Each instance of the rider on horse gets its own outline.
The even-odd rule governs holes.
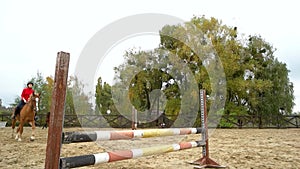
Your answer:
[[[34,84],[32,83],[34,82],[28,82],[27,85],[27,87],[23,89],[21,96],[21,100],[17,106],[15,110],[14,114],[12,118],[15,119],[15,118],[19,113],[20,115],[20,112],[23,107],[28,101],[29,98],[32,93],[34,93],[34,90],[32,88]]]

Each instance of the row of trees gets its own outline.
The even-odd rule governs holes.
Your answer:
[[[101,108],[101,112],[105,113],[109,110],[116,114],[130,112],[131,108],[129,105],[133,105],[139,112],[151,114],[154,105],[158,105],[158,110],[163,110],[166,116],[175,117],[179,114],[180,110],[185,114],[191,112],[198,113],[198,106],[192,106],[197,105],[198,99],[198,93],[194,89],[191,77],[195,79],[198,89],[206,89],[207,93],[210,98],[208,104],[218,99],[225,99],[225,105],[223,110],[221,105],[217,105],[217,109],[212,111],[217,111],[227,115],[249,115],[258,117],[257,122],[260,128],[266,120],[275,119],[282,114],[290,114],[294,105],[293,84],[289,79],[288,75],[289,71],[285,63],[280,62],[274,55],[275,50],[271,44],[267,42],[259,35],[241,36],[236,27],[230,27],[225,25],[220,21],[214,18],[194,17],[187,23],[180,25],[166,25],[160,32],[161,41],[158,48],[151,51],[140,51],[132,50],[126,51],[124,56],[125,62],[121,65],[115,68],[116,77],[115,78],[116,83],[112,86],[106,83],[102,84],[102,80],[99,79],[96,92],[96,104]],[[211,81],[222,77],[217,72],[223,69],[225,76],[225,81],[215,82]],[[182,94],[188,94],[187,100],[182,100]],[[218,90],[224,86],[226,87],[226,92]],[[121,99],[124,94],[129,98]],[[124,100],[128,100],[125,105],[121,102]],[[117,107],[122,107],[122,112],[119,111]],[[222,67],[219,66],[218,61],[222,63]],[[193,125],[200,125],[198,121]],[[189,67],[187,72],[184,67]],[[217,95],[211,93],[216,91]],[[216,61],[216,56],[220,59]],[[155,95],[155,90],[159,90]]]

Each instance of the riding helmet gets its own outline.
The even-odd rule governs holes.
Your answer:
[[[33,82],[29,82],[28,81],[27,86],[30,84],[32,84],[32,87],[34,85]]]

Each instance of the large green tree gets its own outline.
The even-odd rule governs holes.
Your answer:
[[[223,24],[215,18],[206,19],[205,17],[195,17],[189,22],[196,26],[204,35],[200,34],[196,34],[192,31],[187,31],[188,35],[184,34],[187,29],[187,25],[167,26],[161,30],[162,34],[177,36],[178,34],[192,40],[192,36],[204,40],[199,45],[201,49],[207,43],[211,43],[222,63],[226,77],[227,89],[226,104],[224,109],[226,114],[235,115],[241,115],[248,114],[258,116],[258,124],[261,128],[264,119],[268,118],[271,114],[277,116],[280,108],[290,113],[292,108],[294,99],[292,85],[288,78],[288,71],[285,64],[278,62],[275,58],[274,53],[275,49],[268,43],[259,36],[249,36],[249,38],[240,37],[236,27],[229,27]],[[201,69],[204,64],[195,64],[198,60],[191,49],[179,40],[166,36],[162,36],[161,41],[162,46],[176,53],[181,58],[187,60],[192,64],[191,68],[198,74],[197,69]],[[211,83],[206,75],[199,71],[200,75],[199,81],[199,86],[206,89],[210,95],[211,88],[215,86],[202,85],[206,83]],[[201,57],[203,62],[207,57]],[[273,101],[275,97],[280,97]],[[204,55],[207,53],[203,50]],[[205,69],[210,68],[206,66]],[[200,68],[195,68],[197,66]]]
[[[124,56],[125,62],[121,65],[115,68],[116,74],[116,82],[112,88],[114,93],[118,93],[118,88],[122,90],[119,94],[124,95],[128,95],[128,100],[127,105],[133,105],[136,110],[138,110],[138,119],[151,123],[154,120],[164,121],[159,119],[162,114],[171,121],[178,121],[180,113],[191,114],[197,114],[198,104],[197,105],[198,96],[197,84],[193,78],[191,71],[187,68],[187,64],[168,51],[158,48],[152,51],[136,51],[132,50],[126,51]],[[188,123],[184,123],[184,119],[181,119],[177,123],[189,125]],[[124,106],[118,102],[114,102],[117,103],[117,107]],[[170,121],[169,126],[173,124]],[[187,97],[190,99],[185,99]]]

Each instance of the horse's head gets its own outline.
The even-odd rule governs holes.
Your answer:
[[[38,107],[40,95],[39,93],[32,93],[29,98],[29,102],[32,102],[32,105],[35,110],[38,111]]]

